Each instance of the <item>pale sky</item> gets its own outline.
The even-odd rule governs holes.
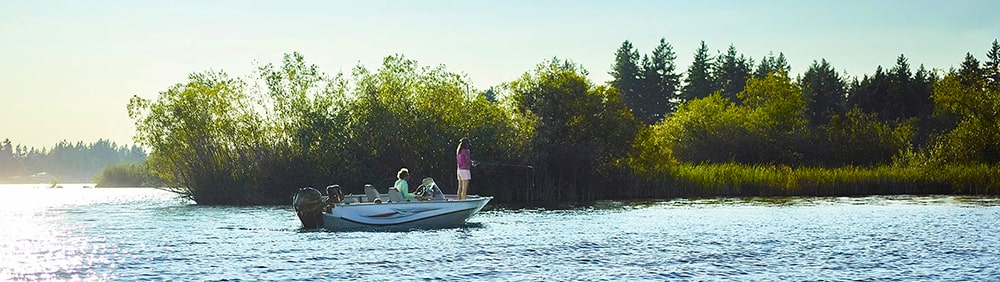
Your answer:
[[[126,106],[131,95],[153,98],[173,84],[185,82],[187,74],[212,69],[247,76],[257,63],[280,63],[282,54],[298,51],[328,74],[347,72],[359,63],[376,69],[385,55],[402,54],[426,66],[445,64],[450,71],[467,74],[479,90],[512,80],[552,56],[573,60],[589,70],[592,82],[606,83],[615,52],[624,39],[630,40],[642,55],[650,53],[662,36],[675,48],[679,72],[687,68],[700,41],[704,40],[712,51],[724,51],[733,43],[739,52],[758,61],[769,52],[784,52],[795,75],[804,71],[813,60],[827,59],[837,70],[855,76],[873,73],[877,66],[891,67],[899,54],[904,54],[914,68],[922,64],[929,68],[948,69],[959,65],[968,51],[982,61],[993,40],[1000,37],[1000,0],[921,1],[799,1],[584,1],[580,0],[428,1],[136,1],[22,1],[0,0],[0,139],[9,138],[16,144],[48,148],[61,140],[93,142],[104,137],[120,144],[133,144],[134,123],[127,116]]]

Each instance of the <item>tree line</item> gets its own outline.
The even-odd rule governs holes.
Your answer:
[[[121,164],[143,164],[146,159],[146,151],[137,146],[118,145],[114,142],[102,139],[92,143],[60,141],[50,149],[44,147],[40,149],[21,145],[14,145],[9,138],[0,143],[0,181],[9,182],[54,181],[65,182],[89,182],[105,168]]]
[[[509,82],[481,91],[473,89],[468,77],[439,66],[423,66],[401,55],[387,56],[377,70],[358,65],[349,73],[325,74],[297,53],[286,54],[281,64],[261,64],[251,76],[237,79],[222,71],[197,72],[152,99],[133,97],[127,108],[137,127],[136,141],[152,149],[147,161],[149,169],[167,181],[170,189],[201,204],[286,204],[297,187],[340,184],[349,192],[360,193],[364,183],[388,188],[397,169],[407,166],[413,175],[434,177],[444,187],[454,187],[454,151],[460,138],[473,139],[473,158],[483,163],[474,170],[472,193],[494,195],[498,202],[566,201],[712,194],[714,186],[781,186],[737,191],[743,194],[792,193],[819,177],[835,186],[868,181],[880,185],[885,178],[921,182],[934,189],[961,192],[955,178],[920,178],[921,171],[935,167],[967,172],[960,180],[994,179],[977,173],[994,169],[1000,161],[998,153],[998,56],[1000,48],[995,39],[984,64],[969,54],[961,69],[937,72],[920,67],[914,73],[903,54],[892,68],[858,78],[846,78],[825,60],[815,61],[803,74],[792,79],[785,55],[767,55],[758,62],[738,53],[733,45],[714,59],[703,41],[687,71],[679,74],[674,63],[677,54],[663,38],[651,54],[641,56],[628,40],[615,52],[610,83],[600,84],[587,80],[588,70],[568,59],[551,58]],[[734,180],[720,184],[716,180],[738,174],[761,181]],[[855,185],[852,192],[861,193],[875,186]]]
[[[888,69],[878,66],[873,74],[850,78],[841,74],[825,59],[814,61],[805,72],[794,78],[787,76],[791,69],[782,53],[761,58],[759,63],[737,52],[734,45],[713,59],[704,41],[695,52],[693,62],[683,77],[674,71],[674,53],[670,44],[662,39],[657,47],[640,61],[638,52],[628,40],[617,50],[610,83],[620,90],[634,114],[662,136],[685,141],[666,144],[680,161],[698,163],[704,162],[717,163],[732,161],[745,164],[781,164],[818,166],[869,165],[888,164],[902,151],[927,151],[936,145],[939,151],[945,139],[953,140],[966,130],[975,130],[983,140],[975,147],[985,150],[960,160],[995,162],[997,157],[985,140],[996,135],[990,128],[997,121],[990,112],[989,107],[995,106],[1000,47],[995,39],[986,55],[987,61],[981,63],[968,53],[958,69],[932,71],[921,65],[914,71],[906,57],[900,54],[895,65]],[[962,112],[954,103],[974,103],[981,108]],[[958,89],[947,85],[956,79],[968,89]],[[975,129],[970,128],[974,123],[981,125]],[[977,123],[968,119],[985,119]]]

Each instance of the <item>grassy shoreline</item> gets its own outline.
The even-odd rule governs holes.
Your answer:
[[[897,167],[893,166],[861,167],[852,166],[833,168],[801,167],[796,168],[780,165],[706,164],[699,165],[683,164],[671,169],[669,179],[663,182],[672,182],[672,186],[660,186],[661,192],[674,195],[711,196],[840,196],[885,195],[951,194],[960,195],[1000,195],[1000,167],[982,164],[970,165],[947,165],[940,167]]]
[[[1000,166],[984,164],[951,164],[933,167],[895,166],[888,165],[871,167],[849,166],[832,168],[816,167],[793,167],[785,165],[747,165],[731,163],[719,164],[694,164],[682,163],[669,168],[664,172],[650,179],[634,178],[631,185],[621,185],[614,191],[585,201],[618,200],[646,200],[697,197],[812,197],[890,195],[1000,195]],[[145,187],[154,181],[144,166],[130,165],[109,168],[102,174],[96,187]],[[496,197],[495,204],[520,206],[525,205],[550,206],[554,203],[525,200],[504,194],[512,192],[506,189],[489,189]],[[273,203],[281,203],[286,201],[276,200]]]

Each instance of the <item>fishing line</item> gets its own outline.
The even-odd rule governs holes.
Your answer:
[[[501,166],[514,167],[518,167],[532,169],[535,167],[528,165],[506,164],[502,163],[501,163],[481,162],[478,162],[477,165],[490,165]]]

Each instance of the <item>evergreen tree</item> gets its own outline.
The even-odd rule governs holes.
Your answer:
[[[763,57],[760,63],[757,67],[755,71],[753,76],[758,79],[762,79],[767,76],[767,74],[781,70],[782,70],[786,73],[790,73],[791,69],[783,53],[779,53],[779,57],[774,57],[773,53],[769,53],[768,56]]]
[[[643,97],[646,98],[639,106],[643,115],[636,117],[648,124],[652,124],[657,122],[663,118],[666,114],[675,110],[679,101],[678,92],[680,75],[676,73],[676,66],[675,64],[676,56],[671,45],[661,38],[659,45],[655,48],[650,56],[644,57],[643,64]]]
[[[855,80],[849,92],[848,101],[849,108],[858,108],[864,112],[878,114],[880,119],[884,119],[882,111],[885,108],[888,89],[888,77],[882,67],[878,66],[875,72],[872,76],[865,75],[860,81]]]
[[[494,103],[498,101],[497,98],[497,92],[495,88],[491,86],[486,90],[482,92],[482,94],[489,102]]]
[[[14,153],[12,144],[9,139],[5,139],[0,145],[0,177],[11,176],[14,168],[13,164],[14,162]]]
[[[682,89],[681,93],[681,97],[684,102],[705,97],[717,90],[713,83],[714,80],[711,72],[713,68],[712,58],[709,54],[709,49],[703,40],[695,53],[694,60],[688,69],[687,74],[684,80],[685,84]]]
[[[990,50],[987,54],[987,61],[984,62],[983,66],[983,70],[987,85],[987,86],[995,90],[1000,90],[1000,43],[995,39]]]
[[[980,63],[971,53],[967,53],[965,59],[961,64],[958,74],[958,78],[960,82],[963,86],[972,86],[979,85],[982,80],[984,76],[984,70],[980,67]]]
[[[929,118],[932,113],[934,105],[931,97],[933,89],[933,83],[937,80],[932,72],[926,69],[922,63],[914,74],[911,80],[910,91],[911,91],[914,103],[914,114],[922,119]]]
[[[927,137],[930,133],[928,129],[930,125],[929,121],[933,106],[931,98],[931,88],[929,75],[926,70],[922,65],[916,74],[912,73],[909,65],[904,55],[900,55],[897,59],[897,64],[890,72],[890,88],[889,93],[891,102],[887,111],[890,115],[885,118],[901,120],[915,119],[918,132],[916,139],[921,144],[929,140]]]
[[[806,114],[811,124],[815,125],[824,124],[829,121],[832,116],[837,115],[843,115],[846,111],[846,81],[838,75],[833,67],[823,58],[820,62],[814,61],[806,71],[800,81],[807,107]]]
[[[750,65],[747,60],[743,55],[739,55],[735,49],[734,45],[730,45],[726,53],[717,59],[715,74],[715,85],[721,92],[722,97],[728,99],[733,102],[739,102],[736,94],[743,90],[750,73]]]
[[[122,164],[136,164],[146,162],[146,153],[140,148],[133,145],[133,152],[129,152],[125,146],[120,147],[112,141],[101,139],[94,143],[86,144],[81,141],[73,143],[63,140],[53,146],[51,150],[31,148],[20,145],[14,145],[7,139],[0,143],[0,182],[5,177],[23,177],[40,172],[44,172],[63,181],[88,181],[106,167]]]
[[[879,119],[883,121],[900,121],[916,117],[925,118],[929,116],[931,106],[930,93],[925,90],[921,92],[921,83],[930,83],[922,81],[930,78],[925,68],[921,73],[921,80],[915,79],[905,55],[900,55],[895,66],[886,72],[879,66],[872,77],[866,77],[850,90],[849,104],[866,112],[877,114]]]
[[[897,119],[905,119],[916,116],[915,108],[918,100],[911,91],[912,74],[907,59],[901,54],[897,59],[896,65],[890,70],[889,79],[889,88],[886,107],[884,111],[888,115],[883,117],[890,120]]]
[[[915,145],[923,145],[931,141],[931,137],[953,127],[956,121],[954,117],[946,113],[942,113],[936,116],[932,114],[935,106],[932,97],[934,83],[940,79],[931,71],[927,69],[922,63],[914,74],[911,86],[911,90],[915,98],[918,97],[915,109],[920,121],[917,128]]]
[[[630,41],[625,40],[615,54],[615,62],[612,67],[612,71],[608,73],[613,77],[611,83],[622,94],[624,102],[636,117],[642,117],[647,115],[645,111],[643,97],[640,68],[638,64],[639,54]]]

